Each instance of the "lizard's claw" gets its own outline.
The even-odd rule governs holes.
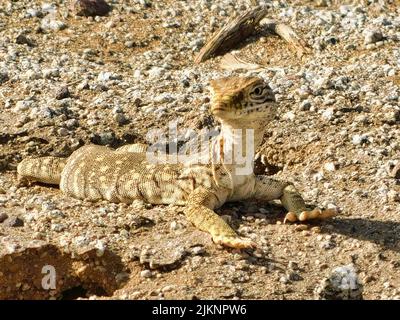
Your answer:
[[[247,238],[240,237],[226,236],[221,235],[217,236],[213,236],[213,241],[217,244],[219,244],[228,247],[239,249],[254,248],[256,247],[256,243],[253,241]]]
[[[296,214],[292,212],[288,212],[285,217],[284,222],[285,224],[286,222],[287,221],[291,222],[300,221],[305,221],[315,219],[326,219],[332,217],[336,215],[336,210],[334,209],[327,209],[321,210],[320,208],[316,208],[308,211],[304,211],[299,214]]]

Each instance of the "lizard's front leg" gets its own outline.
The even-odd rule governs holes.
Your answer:
[[[260,200],[268,201],[276,199],[280,199],[283,205],[288,212],[285,217],[284,222],[288,221],[293,222],[298,220],[303,221],[314,219],[325,219],[336,215],[336,211],[332,209],[326,209],[322,210],[318,207],[311,210],[307,208],[303,199],[299,192],[295,188],[293,185],[287,182],[277,181],[265,176],[260,175],[256,177],[256,180],[254,192],[254,198]]]
[[[213,211],[218,202],[216,195],[211,191],[202,187],[198,187],[188,196],[187,205],[184,211],[187,218],[191,222],[198,228],[211,234],[214,242],[228,247],[237,248],[251,248],[256,246],[254,242],[249,239],[241,237],[219,216]]]

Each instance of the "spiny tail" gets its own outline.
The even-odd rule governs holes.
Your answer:
[[[43,157],[39,158],[28,158],[19,163],[17,170],[19,177],[26,178],[30,181],[35,181],[44,183],[49,184],[59,184],[61,179],[61,174],[67,162],[67,158],[47,157]]]

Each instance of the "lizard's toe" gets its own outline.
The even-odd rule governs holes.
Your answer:
[[[220,244],[224,246],[239,249],[254,248],[256,247],[256,243],[250,239],[239,237],[226,236],[220,235],[222,236],[215,236],[213,237],[213,241],[218,244]]]
[[[298,219],[296,214],[292,212],[288,212],[285,217],[284,220],[283,224],[284,222],[285,224],[288,220],[290,222],[294,222],[298,220]]]
[[[284,223],[287,221],[291,222],[300,221],[304,221],[318,219],[327,219],[332,217],[336,215],[336,210],[332,209],[325,209],[323,210],[319,208],[314,208],[316,209],[301,212],[300,214],[296,215],[296,214],[292,212],[288,212],[285,217],[284,222]]]
[[[326,209],[322,210],[318,208],[316,208],[310,211],[306,211],[302,212],[299,216],[299,220],[302,221],[310,220],[315,219],[326,219],[332,217],[336,215],[336,210],[332,209]]]

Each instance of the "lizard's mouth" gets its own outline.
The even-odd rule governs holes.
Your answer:
[[[216,103],[212,105],[211,109],[212,113],[220,112],[224,112],[226,111],[226,107],[225,104],[221,103]]]

